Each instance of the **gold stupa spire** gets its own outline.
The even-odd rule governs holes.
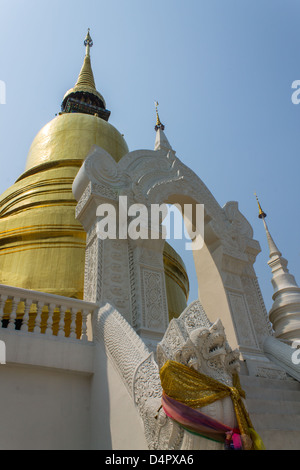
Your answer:
[[[67,102],[70,97],[73,98],[82,100],[83,93],[85,97],[83,99],[85,102],[86,98],[93,104],[95,104],[105,111],[104,115],[102,112],[95,111],[94,114],[103,114],[102,119],[108,120],[111,111],[106,111],[106,105],[105,101],[103,97],[96,88],[92,67],[90,54],[90,50],[93,45],[93,41],[90,34],[90,30],[89,28],[84,41],[85,48],[85,55],[83,63],[76,82],[74,87],[67,91],[63,99],[62,106],[62,111],[68,112]]]
[[[91,88],[95,91],[97,91],[96,88],[95,84],[94,77],[91,65],[90,53],[90,49],[93,45],[93,42],[90,35],[90,31],[89,28],[86,37],[84,41],[84,45],[86,46],[86,54],[84,60],[84,62],[79,74],[75,87],[76,88],[86,87]]]

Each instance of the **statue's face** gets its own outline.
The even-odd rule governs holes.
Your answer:
[[[218,360],[223,363],[226,353],[225,344],[226,343],[226,339],[223,325],[220,321],[216,321],[209,329],[209,335],[203,348],[203,356],[209,361],[214,361]]]
[[[182,349],[178,354],[176,359],[180,362],[194,369],[195,370],[199,371],[199,360],[197,354],[197,352],[193,344],[189,339],[185,344]]]
[[[226,354],[226,339],[224,329],[220,321],[218,321],[209,328],[200,328],[195,330],[191,333],[190,338],[183,347],[181,354],[181,361],[185,364],[199,371],[203,370],[205,363],[213,364],[218,367],[224,367],[224,361]]]
[[[203,327],[190,330],[188,338],[184,343],[183,337],[179,335],[177,329],[174,327],[170,334],[171,341],[168,344],[168,348],[164,348],[159,345],[157,351],[157,360],[161,367],[170,358],[187,366],[201,373],[216,377],[220,380],[222,378],[228,382],[234,374],[239,373],[240,363],[238,350],[233,351],[230,347],[227,342],[224,328],[221,321],[217,320],[214,324],[209,327]]]
[[[238,350],[231,350],[228,345],[227,349],[226,347],[227,354],[225,358],[225,366],[227,370],[231,375],[238,374],[240,371],[240,354]]]

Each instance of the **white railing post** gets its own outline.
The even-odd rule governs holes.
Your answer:
[[[20,302],[20,299],[16,297],[12,299],[12,309],[11,313],[9,317],[8,329],[15,329],[15,321],[17,317],[17,309]]]
[[[28,326],[29,320],[29,313],[32,303],[31,299],[25,299],[24,306],[24,314],[22,320],[21,331],[25,331],[28,332],[28,330],[29,324]]]
[[[44,303],[42,302],[37,302],[37,314],[35,319],[35,323],[34,332],[36,333],[40,333],[41,331],[41,320],[42,310],[44,306]]]
[[[86,341],[88,340],[87,335],[87,319],[89,312],[88,310],[84,309],[82,311],[82,331],[81,340]]]
[[[56,304],[52,303],[50,303],[48,309],[47,327],[45,333],[47,335],[52,335],[53,333],[53,317],[54,311],[56,307]]]
[[[76,338],[76,323],[77,309],[75,308],[71,308],[70,311],[71,316],[70,333],[70,338]]]
[[[58,329],[58,336],[62,336],[61,337],[65,336],[65,330],[64,332],[65,322],[65,313],[67,309],[67,307],[63,305],[60,305],[60,317]]]

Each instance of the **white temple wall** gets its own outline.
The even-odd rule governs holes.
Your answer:
[[[1,405],[0,446],[1,450],[84,450],[89,448],[90,432],[90,376],[52,369],[41,368],[15,364],[0,365],[0,397]]]
[[[116,369],[111,360],[107,357],[102,343],[95,343],[94,368],[94,372],[91,389],[91,405],[92,409],[91,422],[92,435],[91,436],[91,448],[94,450],[139,450],[148,449],[144,434],[143,424],[132,399],[129,394],[119,373]]]
[[[21,450],[25,449],[46,450],[72,450],[147,449],[142,421],[125,385],[111,360],[107,357],[101,338],[94,343],[32,333],[25,333],[1,328],[0,333],[0,340],[4,341],[6,346],[6,364],[0,364],[0,399],[2,404],[0,418],[0,450]]]

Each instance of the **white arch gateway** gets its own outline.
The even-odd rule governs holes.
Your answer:
[[[113,204],[117,212],[119,196],[127,196],[128,204],[143,204],[150,209],[152,204],[179,204],[204,205],[204,244],[201,250],[193,251],[198,284],[199,298],[211,322],[221,318],[227,337],[232,347],[238,347],[251,372],[256,375],[270,364],[263,352],[264,338],[273,335],[253,265],[261,247],[253,237],[252,227],[239,210],[237,202],[229,202],[222,208],[199,177],[179,160],[171,147],[156,145],[156,150],[139,150],[128,153],[118,164],[104,149],[95,146],[91,150],[74,181],[73,192],[78,202],[76,216],[83,225],[87,233],[85,288],[85,300],[99,302],[103,305],[108,302],[116,308],[142,338],[148,346],[154,348],[168,327],[168,311],[163,266],[164,239],[128,239],[102,240],[97,237],[97,209],[100,204]]]

